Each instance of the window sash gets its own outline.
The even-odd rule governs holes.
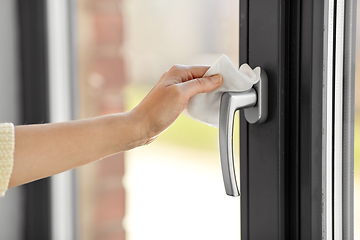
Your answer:
[[[287,1],[283,0],[255,1],[240,0],[240,64],[247,62],[253,67],[260,66],[267,72],[269,79],[269,119],[264,125],[249,125],[242,116],[240,120],[241,222],[241,239],[258,239],[265,236],[269,239],[352,239],[353,233],[353,162],[354,82],[355,28],[356,0],[335,1],[331,0],[316,1]]]

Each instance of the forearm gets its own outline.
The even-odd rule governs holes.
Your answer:
[[[58,123],[21,126],[15,127],[15,146],[13,171],[10,180],[9,187],[12,187],[53,175],[100,159],[110,155],[152,142],[159,134],[170,126],[186,107],[190,98],[198,93],[208,92],[220,86],[222,79],[219,75],[201,78],[209,68],[208,66],[178,66],[173,67],[163,75],[155,86],[137,107],[130,112],[77,121]]]
[[[13,172],[11,176],[9,187],[15,186],[46,177],[92,162],[113,154],[133,148],[147,142],[142,133],[140,120],[130,112],[125,113],[69,122],[48,124],[19,126],[15,128],[15,141],[14,164]]]

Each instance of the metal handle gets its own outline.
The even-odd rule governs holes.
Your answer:
[[[235,112],[240,109],[245,109],[245,117],[249,123],[262,123],[266,121],[267,117],[267,77],[265,72],[261,70],[260,80],[253,88],[246,92],[224,92],[221,97],[219,123],[219,139],[220,151],[221,165],[226,194],[232,196],[239,196],[240,194],[237,184],[234,164],[233,149],[233,129]]]

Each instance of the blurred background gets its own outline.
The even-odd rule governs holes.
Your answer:
[[[0,5],[0,86],[0,122],[29,123],[23,109],[40,118],[33,122],[47,122],[52,115],[48,110],[63,111],[70,120],[71,112],[79,109],[79,118],[85,118],[128,111],[138,104],[163,74],[174,64],[213,64],[222,54],[226,55],[238,66],[239,24],[239,5],[237,0],[76,0],[1,0]],[[223,185],[218,148],[218,130],[181,115],[178,120],[153,143],[76,169],[77,182],[72,171],[29,184],[8,190],[5,197],[0,199],[0,239],[73,239],[88,240],[209,239],[240,239],[240,199],[226,196]],[[357,33],[355,129],[355,216],[355,240],[360,240],[360,136],[360,17],[358,17]],[[47,96],[49,89],[55,89],[62,94],[54,94],[62,107],[73,104],[69,109],[50,107],[50,102],[57,102]],[[238,125],[235,125],[235,159],[239,160]],[[75,27],[76,32],[78,52],[72,50],[72,32]],[[74,71],[78,73],[78,88],[71,85]],[[50,82],[64,83],[65,87],[56,85],[48,88]],[[79,95],[79,106],[72,100],[73,95]],[[74,61],[73,52],[77,53],[78,65]],[[51,67],[55,61],[57,65],[54,72]],[[47,236],[42,238],[28,236]],[[77,4],[76,13],[72,12]],[[76,181],[77,191],[73,188]],[[72,93],[78,89],[79,94]]]
[[[228,198],[224,193],[220,169],[217,142],[217,129],[201,124],[183,115],[151,145],[139,148],[84,167],[79,169],[79,222],[81,239],[125,239],[129,240],[148,239],[240,239],[239,218],[239,198]],[[129,110],[136,106],[166,70],[175,64],[212,64],[223,54],[228,55],[235,65],[238,65],[238,43],[239,39],[238,22],[238,1],[230,0],[175,0],[171,1],[157,0],[78,0],[80,77],[81,117],[89,117]],[[360,43],[357,53],[356,88],[355,155],[355,224],[360,224]],[[355,239],[360,239],[360,231],[355,227]],[[358,44],[360,36],[358,31]]]
[[[80,239],[88,240],[103,239],[125,239],[129,240],[152,239],[162,240],[175,239],[240,239],[240,198],[233,198],[226,196],[223,186],[218,149],[218,136],[217,129],[195,121],[183,115],[153,143],[84,167],[79,169],[79,229]],[[238,20],[238,1],[230,0],[175,0],[171,1],[157,0],[78,0],[79,27],[80,91],[81,105],[80,110],[82,118],[126,111],[136,106],[163,74],[167,70],[174,64],[204,64],[211,65],[223,54],[228,55],[235,65],[238,65],[238,43],[239,39]]]
[[[81,239],[125,239],[129,240],[148,239],[240,239],[239,218],[239,198],[230,198],[225,195],[222,183],[219,161],[216,129],[197,122],[183,115],[151,145],[113,156],[106,160],[94,163],[79,169],[79,232]],[[157,0],[78,0],[79,39],[81,118],[125,111],[136,106],[166,70],[175,64],[213,64],[223,53],[229,56],[235,65],[238,65],[238,1],[228,0],[175,0],[171,1]],[[360,224],[360,43],[357,52],[355,142],[355,224]],[[355,239],[360,239],[360,231],[355,227]],[[360,36],[358,32],[358,44]]]

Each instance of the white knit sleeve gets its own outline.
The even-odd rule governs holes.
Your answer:
[[[13,169],[14,155],[15,140],[14,139],[14,125],[10,123],[2,123],[4,124],[0,124],[0,196],[4,196],[5,193],[8,188],[8,186],[11,174]]]

